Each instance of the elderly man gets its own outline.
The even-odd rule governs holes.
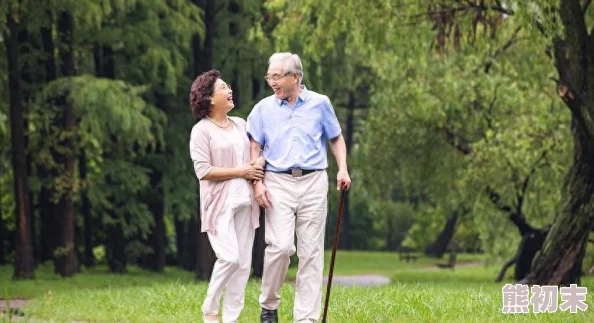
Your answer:
[[[320,318],[324,255],[324,238],[327,209],[328,177],[326,170],[328,165],[327,158],[326,140],[330,141],[330,147],[338,165],[337,188],[349,189],[351,182],[347,168],[345,142],[331,102],[327,96],[309,90],[302,84],[303,70],[299,56],[291,53],[275,53],[270,57],[266,80],[275,93],[256,104],[247,119],[247,132],[251,139],[251,159],[258,158],[262,152],[266,162],[264,179],[254,183],[254,193],[257,203],[266,209],[265,222],[265,240],[268,245],[265,251],[262,285],[259,301],[262,308],[261,322],[274,323],[278,321],[277,311],[280,301],[280,289],[285,279],[291,256],[296,252],[294,237],[297,233],[297,253],[299,260],[296,282],[294,322],[315,322]]]

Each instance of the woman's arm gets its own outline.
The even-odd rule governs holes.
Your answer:
[[[195,126],[192,130],[190,141],[190,153],[193,163],[196,175],[199,180],[206,180],[221,181],[236,178],[241,178],[258,180],[263,177],[263,172],[262,168],[254,162],[250,162],[238,167],[229,168],[212,166],[211,161],[210,148],[208,136],[204,130]]]
[[[235,178],[256,179],[260,179],[263,177],[263,173],[262,168],[256,165],[252,161],[240,167],[229,168],[215,167],[211,167],[210,172],[205,175],[202,179],[208,180],[219,181],[231,179]]]

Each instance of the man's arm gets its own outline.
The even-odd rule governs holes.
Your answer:
[[[351,180],[348,173],[347,160],[347,152],[344,138],[341,133],[339,136],[330,140],[330,147],[333,154],[336,160],[338,168],[337,177],[337,189],[340,190],[341,188],[349,190],[351,184]]]
[[[263,156],[261,154],[261,145],[252,138],[250,138],[250,160],[253,161],[263,168],[265,163]]]
[[[330,140],[330,147],[333,154],[336,160],[339,171],[342,170],[347,170],[347,157],[346,144],[342,134],[337,137]]]
[[[254,186],[254,192],[255,196],[254,197],[257,203],[262,207],[267,208],[270,206],[269,201],[269,194],[266,187],[261,180],[257,180],[252,182]],[[263,156],[261,156],[261,145],[256,141],[252,138],[250,138],[250,159],[253,160],[259,159],[264,160]]]

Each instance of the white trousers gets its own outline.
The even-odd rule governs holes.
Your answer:
[[[317,321],[320,317],[324,259],[324,238],[327,209],[328,177],[326,170],[312,173],[300,177],[270,172],[265,172],[264,183],[270,192],[270,207],[266,209],[265,220],[265,240],[268,245],[265,250],[263,275],[261,293],[258,301],[262,307],[271,310],[278,309],[280,301],[280,289],[284,282],[290,261],[290,256],[294,254],[296,250],[299,260],[296,281],[296,288],[293,318],[296,322],[307,320]],[[295,245],[295,232],[297,236],[297,249]]]
[[[214,267],[202,309],[204,315],[218,315],[220,300],[224,290],[222,322],[236,322],[244,305],[245,288],[250,274],[254,236],[255,231],[252,227],[251,220],[251,206],[243,206],[234,209],[228,206],[228,200],[215,221],[215,234],[208,233],[209,239],[217,258]]]

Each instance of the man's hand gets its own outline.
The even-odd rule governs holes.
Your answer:
[[[341,188],[345,190],[349,189],[351,185],[351,180],[347,170],[345,169],[340,169],[337,173],[337,190],[340,190]]]
[[[254,165],[256,165],[262,168],[264,168],[265,164],[265,161],[264,156],[259,156],[259,157],[253,160]]]
[[[254,195],[255,199],[259,206],[263,207],[264,208],[268,208],[270,205],[269,199],[270,201],[269,193],[266,187],[263,183],[262,181],[259,181],[255,184],[254,189]]]

